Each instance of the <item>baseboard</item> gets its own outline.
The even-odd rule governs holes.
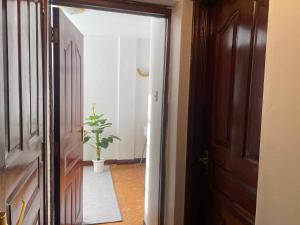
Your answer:
[[[145,163],[146,163],[146,158],[140,159],[142,158],[137,158],[133,159],[118,160],[114,159],[116,160],[105,160],[105,165],[118,164],[116,165],[128,164]],[[86,161],[83,161],[83,166],[89,166],[93,165],[92,161],[90,160]]]
[[[92,166],[93,165],[92,161],[82,161],[82,165],[85,166]]]

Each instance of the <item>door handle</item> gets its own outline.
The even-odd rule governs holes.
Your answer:
[[[22,207],[20,215],[18,220],[17,225],[22,225],[23,222],[24,216],[26,209],[27,204],[26,203],[23,199],[22,201]]]
[[[22,207],[19,218],[17,224],[18,225],[22,225],[26,209],[27,204],[26,204],[24,200],[22,200]],[[7,220],[6,212],[0,212],[0,225],[8,225]]]
[[[209,161],[208,156],[208,152],[206,149],[198,159],[198,162],[204,165],[208,165]]]
[[[8,225],[7,222],[7,217],[5,212],[0,212],[0,225]]]
[[[81,133],[81,140],[83,143],[84,139],[84,127],[82,126],[81,128],[76,130],[78,133]]]
[[[198,162],[203,163],[201,164],[207,165],[208,163],[208,157],[200,157],[198,160]]]

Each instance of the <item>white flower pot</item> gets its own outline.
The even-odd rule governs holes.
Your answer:
[[[104,170],[104,161],[106,160],[102,159],[99,159],[101,160],[93,160],[94,172],[97,173],[102,173]]]

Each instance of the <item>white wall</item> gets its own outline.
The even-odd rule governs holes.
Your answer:
[[[118,101],[118,113],[119,111],[118,120],[118,134],[122,141],[118,143],[119,148],[118,155],[118,159],[134,159],[135,129],[135,108],[136,86],[136,39],[132,38],[119,38],[119,58],[118,87],[119,96]]]
[[[165,42],[166,20],[161,18],[152,18],[151,21],[150,44],[150,64],[149,71],[150,75],[149,82],[149,91],[148,114],[148,134],[146,171],[145,194],[145,203],[144,220],[146,225],[156,225],[159,218],[159,184],[160,164],[161,136],[162,126],[163,86],[165,67]]]
[[[64,7],[64,11],[68,12],[68,14],[72,21],[75,25],[83,34],[87,35],[106,36],[123,37],[148,38],[150,33],[150,17],[135,15],[130,15],[122,13],[103,11],[89,9],[85,9],[81,11],[75,8]]]
[[[300,163],[300,88],[300,31],[299,27],[300,15],[300,1],[296,0],[283,1],[279,0],[270,0],[266,64],[262,125],[260,160],[256,225],[296,225],[300,224],[300,196],[299,192],[300,188],[300,171],[299,167]]]
[[[103,112],[113,124],[113,126],[110,132],[121,137],[123,141],[112,144],[102,155],[105,159],[132,159],[142,157],[143,152],[146,139],[144,133],[144,127],[147,121],[148,78],[143,78],[137,75],[136,70],[138,67],[144,72],[149,72],[149,46],[150,24],[150,17],[87,9],[82,10],[68,7],[63,7],[64,11],[72,22],[85,36],[85,69],[84,73],[85,81],[85,118],[91,110],[91,104],[96,102],[96,108],[99,112]],[[90,160],[95,158],[95,153],[91,146],[86,145],[84,152],[84,160]]]
[[[136,69],[140,68],[144,71],[149,71],[149,39],[139,39],[132,37],[99,36],[85,35],[84,84],[84,96],[85,104],[84,109],[85,117],[87,117],[91,110],[91,105],[95,102],[97,111],[104,114],[113,125],[107,133],[117,135],[123,140],[119,142],[115,141],[107,150],[104,150],[102,156],[106,159],[116,159],[121,160],[139,158],[142,156],[145,140],[144,132],[143,130],[147,120],[148,79],[149,78],[142,78],[137,75]],[[92,160],[95,156],[95,152],[91,146],[85,144],[84,153],[84,160]]]
[[[144,132],[144,127],[147,126],[148,106],[148,97],[149,81],[149,77],[142,77],[137,74],[136,81],[136,89],[135,112],[135,158],[145,158],[147,153],[143,151],[145,147],[146,138]],[[145,73],[149,73],[149,63],[150,47],[150,43],[149,39],[137,39],[136,50],[136,67],[140,69]]]
[[[113,125],[109,131],[113,134],[117,134],[118,114],[118,104],[117,106],[118,95],[118,38],[115,37],[89,36],[84,35],[84,40],[84,89],[84,119],[90,114],[92,104],[96,102],[96,110],[101,113],[104,113],[107,118]],[[109,150],[103,152],[102,156],[106,159],[117,159],[117,144],[113,143],[109,148]],[[95,158],[95,151],[90,145],[84,145],[84,160],[90,160]]]

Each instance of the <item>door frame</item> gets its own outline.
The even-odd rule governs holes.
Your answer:
[[[51,13],[51,5],[75,7],[85,8],[106,11],[123,13],[156,17],[165,18],[167,22],[166,33],[165,60],[164,64],[165,70],[164,74],[163,95],[163,102],[161,142],[160,159],[159,188],[159,200],[158,225],[164,225],[165,191],[166,167],[167,130],[168,124],[168,108],[169,78],[170,47],[171,23],[171,17],[172,9],[167,6],[148,3],[135,2],[128,0],[52,0],[48,8],[48,27],[51,31],[51,19],[50,21]],[[60,209],[58,203],[53,204],[59,200],[60,194],[59,190],[60,188],[59,184],[60,176],[58,176],[60,171],[55,171],[55,168],[60,168],[53,164],[60,157],[59,152],[59,143],[55,137],[54,133],[58,130],[52,128],[59,127],[60,120],[57,117],[57,109],[54,105],[54,101],[58,94],[54,92],[54,88],[57,84],[53,83],[54,74],[58,72],[60,68],[52,68],[52,62],[50,61],[49,69],[50,73],[49,75],[50,89],[50,107],[51,111],[50,115],[51,133],[50,131],[51,148],[50,152],[52,161],[51,166],[51,184],[50,204],[52,211],[50,212],[50,216],[53,220],[51,224],[56,221],[59,221],[59,213]],[[51,43],[47,47],[49,50],[50,60],[52,52]],[[50,31],[48,37],[51,42],[52,36]],[[59,60],[59,57],[54,57],[54,60]],[[60,48],[57,44],[54,48]]]
[[[195,177],[200,172],[194,170],[196,161],[201,157],[205,157],[205,151],[208,146],[208,135],[210,132],[209,128],[210,116],[210,98],[209,94],[211,89],[210,68],[210,54],[209,56],[211,27],[210,22],[210,10],[217,1],[218,0],[206,0],[198,1],[194,0],[193,10],[192,45],[190,71],[189,103],[188,114],[188,122],[186,164],[186,178],[185,191],[184,220],[185,224],[192,224],[192,210],[196,207],[193,203],[193,199],[195,199],[194,193],[193,184]],[[205,196],[203,200],[207,202],[209,196]],[[208,181],[207,184],[201,184],[201,187],[208,185]],[[197,138],[195,138],[195,134],[197,134]]]

